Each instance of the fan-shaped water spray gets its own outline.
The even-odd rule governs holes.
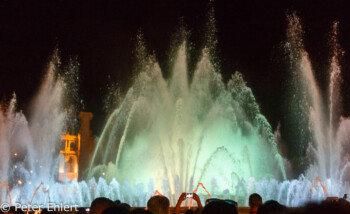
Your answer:
[[[259,180],[265,178],[286,178],[282,159],[278,152],[270,124],[260,112],[259,108],[251,91],[246,85],[240,73],[235,73],[227,85],[223,82],[220,74],[216,72],[210,60],[208,50],[205,49],[191,80],[188,77],[186,57],[186,43],[182,43],[178,50],[173,67],[172,77],[168,80],[164,79],[158,64],[151,58],[137,78],[133,86],[129,90],[122,105],[113,112],[101,136],[96,148],[90,172],[94,176],[105,176],[108,181],[114,178],[123,183],[127,182],[133,186],[148,183],[151,179],[155,184],[155,188],[161,189],[165,180],[168,184],[170,195],[178,196],[183,191],[191,191],[198,182],[203,182],[213,190],[212,179],[216,180],[218,193],[226,189],[232,190],[237,181],[253,177]],[[102,163],[97,165],[99,159]]]
[[[203,183],[211,195],[237,200],[240,206],[248,204],[248,195],[254,192],[260,193],[265,200],[274,199],[288,206],[299,206],[308,201],[324,199],[325,192],[317,179],[318,175],[329,196],[340,196],[345,193],[349,193],[350,145],[350,119],[340,117],[340,97],[341,69],[339,62],[341,51],[337,42],[337,24],[334,25],[332,40],[334,51],[330,64],[330,81],[328,106],[322,99],[321,93],[315,79],[310,61],[303,45],[301,24],[297,16],[293,14],[288,16],[289,26],[287,31],[291,60],[295,89],[296,112],[301,113],[296,117],[300,122],[301,135],[307,132],[312,134],[302,140],[299,144],[310,144],[309,149],[315,158],[304,175],[300,175],[298,179],[287,180],[283,160],[278,151],[272,128],[260,111],[252,91],[246,84],[241,74],[236,72],[225,85],[220,74],[213,65],[210,48],[204,48],[193,75],[188,75],[186,42],[180,45],[174,58],[171,78],[165,79],[158,63],[153,57],[143,54],[141,70],[118,108],[111,115],[100,137],[93,156],[88,178],[79,182],[75,180],[61,183],[57,181],[58,165],[58,156],[56,148],[60,140],[60,135],[65,131],[67,114],[63,107],[62,101],[65,92],[64,81],[55,74],[55,63],[51,63],[40,90],[32,105],[32,112],[28,121],[21,112],[16,112],[16,101],[15,96],[7,107],[2,107],[0,113],[0,182],[6,181],[10,184],[12,203],[29,203],[36,188],[43,182],[46,189],[39,189],[32,202],[36,204],[43,204],[50,202],[88,206],[94,198],[102,196],[123,201],[134,206],[145,206],[148,199],[157,190],[169,197],[174,205],[179,194],[185,191],[192,191],[199,181]],[[10,202],[7,191],[1,188],[0,202]]]
[[[0,114],[0,140],[1,146],[0,155],[1,163],[0,167],[1,171],[0,176],[0,180],[6,181],[11,185],[13,193],[13,197],[20,197],[26,198],[26,194],[31,194],[35,187],[42,181],[49,183],[55,182],[58,171],[57,153],[61,135],[64,130],[65,120],[65,114],[62,110],[61,102],[63,94],[63,82],[56,78],[54,62],[51,62],[40,89],[31,106],[30,122],[28,122],[25,116],[20,112],[16,112],[16,99],[15,95],[7,107],[2,107]],[[16,196],[15,192],[22,188],[26,185],[26,189],[21,190],[21,195]],[[1,199],[7,198],[3,188],[1,194]],[[15,202],[19,199],[15,198]]]

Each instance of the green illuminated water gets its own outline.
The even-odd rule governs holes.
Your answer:
[[[172,75],[169,79],[164,79],[158,63],[150,57],[127,94],[123,102],[111,115],[96,147],[89,176],[104,177],[109,181],[115,178],[122,183],[127,182],[132,186],[154,182],[154,189],[161,189],[165,186],[169,186],[169,193],[177,195],[184,191],[192,191],[198,182],[202,182],[210,189],[216,189],[221,192],[226,189],[233,190],[238,181],[242,179],[247,180],[252,177],[258,180],[265,178],[285,179],[286,175],[282,158],[278,152],[274,136],[270,125],[266,119],[261,113],[250,88],[246,84],[241,74],[236,72],[226,85],[222,80],[220,73],[215,71],[207,50],[203,50],[202,56],[198,63],[192,78],[189,78],[186,61],[186,42],[179,47],[173,66]]]
[[[288,23],[286,48],[290,50],[291,80],[290,112],[286,113],[297,126],[288,130],[294,133],[300,145],[307,147],[308,169],[297,178],[287,180],[284,165],[284,161],[278,152],[276,142],[278,138],[282,138],[277,131],[275,137],[269,123],[262,114],[250,88],[246,84],[241,74],[236,72],[227,83],[223,82],[220,72],[213,65],[210,48],[204,48],[193,74],[187,67],[186,41],[179,46],[172,61],[172,75],[168,78],[163,77],[163,72],[154,57],[147,55],[144,46],[140,45],[137,49],[143,52],[139,55],[138,74],[120,105],[113,111],[97,143],[87,179],[78,181],[57,182],[58,163],[59,157],[55,155],[55,148],[60,145],[59,136],[65,129],[69,111],[63,108],[66,92],[67,80],[55,74],[58,59],[51,61],[46,77],[33,105],[32,119],[28,122],[24,115],[16,110],[16,97],[13,98],[7,107],[0,107],[0,155],[0,179],[10,184],[12,201],[27,204],[32,200],[32,194],[43,180],[46,189],[39,189],[35,198],[35,203],[44,204],[50,202],[88,206],[94,198],[104,196],[114,200],[118,199],[134,206],[144,206],[156,189],[169,198],[174,206],[180,193],[193,191],[199,182],[203,183],[213,197],[234,199],[242,206],[248,206],[248,196],[254,192],[260,193],[265,201],[272,199],[288,206],[300,206],[311,200],[322,200],[329,196],[342,197],[344,193],[350,194],[350,145],[350,119],[341,116],[341,71],[340,60],[343,53],[338,43],[338,22],[334,23],[332,30],[333,57],[330,59],[328,97],[325,101],[316,79],[309,56],[303,45],[303,31],[299,18],[294,13],[287,16]],[[11,197],[3,187],[0,191],[0,202],[11,202]],[[199,188],[199,194],[203,204],[207,193]],[[315,181],[318,176],[327,191],[323,190],[320,183],[315,186]],[[73,63],[72,72],[76,68]]]

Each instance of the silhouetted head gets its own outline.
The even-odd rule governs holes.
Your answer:
[[[75,213],[76,214],[86,214],[86,208],[84,207],[81,207],[77,208],[77,209]]]
[[[236,206],[230,203],[228,203],[223,200],[219,200],[207,203],[202,212],[202,214],[238,214],[238,212]]]
[[[151,214],[153,213],[149,211],[142,208],[135,208],[137,209],[133,209],[130,213],[131,214]]]
[[[49,208],[45,208],[43,209],[42,209],[40,214],[59,214],[59,211],[52,209],[54,208],[47,209]]]
[[[131,210],[131,206],[129,204],[125,203],[121,203],[120,205],[125,207],[130,211]]]
[[[17,214],[24,214],[24,211],[21,209],[14,207],[16,206],[12,206],[8,209],[10,210],[6,212],[8,213]]]
[[[347,201],[339,200],[337,201],[324,201],[320,204],[312,203],[307,204],[302,210],[303,210],[303,213],[317,214],[340,213],[350,213],[350,206],[348,202]]]
[[[168,214],[170,203],[167,197],[163,196],[161,196],[157,195],[149,199],[147,203],[148,210],[152,212],[154,214]]]
[[[59,214],[59,211],[52,208],[48,209],[49,208],[44,208],[43,210],[42,208],[41,214]]]
[[[99,198],[94,199],[91,204],[90,209],[90,214],[100,214],[105,210],[110,207],[114,205],[113,201],[107,198],[103,197],[99,197]]]
[[[24,211],[21,209],[14,207],[16,206],[11,206],[8,212],[6,213],[19,214],[24,214]]]
[[[256,207],[258,207],[263,204],[262,202],[262,198],[259,194],[255,193],[254,193],[250,195],[249,198],[249,205],[251,208]]]
[[[347,208],[350,208],[350,204],[349,201],[348,201],[345,199],[340,199],[336,202],[340,205],[339,206]]]
[[[203,210],[203,207],[198,207],[195,211],[194,213],[197,214],[201,214]]]
[[[187,210],[186,210],[185,214],[194,214],[195,212],[193,210],[189,209]]]
[[[128,214],[130,212],[129,208],[125,207],[127,206],[119,205],[116,205],[109,207],[102,212],[102,214]]]
[[[281,214],[286,212],[287,210],[288,209],[284,206],[278,203],[277,201],[273,200],[268,200],[270,201],[266,201],[263,205],[259,206],[257,214]]]

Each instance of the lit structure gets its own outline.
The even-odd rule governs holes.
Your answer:
[[[67,134],[61,137],[61,139],[64,144],[64,150],[59,151],[63,156],[61,160],[60,159],[59,174],[59,181],[65,181],[66,179],[73,180],[74,178],[78,179],[79,168],[78,164],[80,153],[80,143],[81,141],[80,134],[76,135],[78,136]]]
[[[79,117],[80,121],[81,121],[79,133],[78,135],[72,135],[68,133],[62,136],[61,140],[64,146],[60,151],[61,157],[59,169],[59,181],[71,180],[80,178],[84,177],[82,174],[87,168],[91,161],[94,145],[93,146],[94,139],[91,132],[90,127],[90,121],[93,117],[93,114],[90,112],[80,112]]]

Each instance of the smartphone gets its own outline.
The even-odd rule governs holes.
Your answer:
[[[186,198],[193,198],[193,193],[186,193]]]

